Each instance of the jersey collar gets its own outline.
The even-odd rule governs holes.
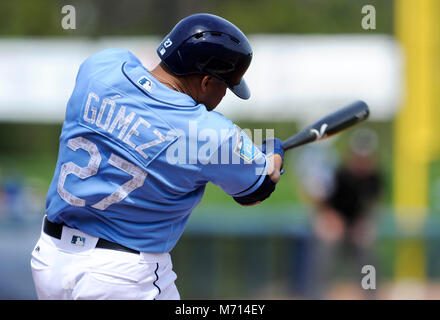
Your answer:
[[[134,62],[125,62],[122,66],[122,72],[134,86],[136,86],[142,93],[151,98],[172,106],[181,107],[193,107],[197,105],[193,98],[186,94],[171,89],[156,79],[146,68],[139,64]]]

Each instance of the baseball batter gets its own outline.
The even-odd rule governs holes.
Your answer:
[[[228,88],[242,99],[249,99],[250,93],[243,76],[252,60],[252,50],[246,37],[236,26],[220,17],[208,14],[196,14],[181,20],[160,44],[157,51],[162,63],[148,71],[131,52],[121,49],[107,49],[93,55],[84,61],[79,69],[74,90],[67,106],[65,119],[61,133],[58,160],[47,197],[46,214],[43,222],[41,236],[32,253],[31,266],[38,299],[180,299],[179,294],[174,282],[176,278],[169,255],[183,231],[191,212],[201,200],[206,184],[211,181],[242,205],[254,205],[269,197],[279,179],[283,158],[283,151],[280,140],[272,139],[259,150],[243,131],[222,115],[212,110],[219,104]]]

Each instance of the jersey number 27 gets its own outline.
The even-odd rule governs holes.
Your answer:
[[[85,200],[75,196],[69,192],[63,186],[68,175],[73,174],[81,179],[85,179],[97,174],[101,160],[101,156],[96,144],[82,137],[77,137],[68,140],[67,146],[74,151],[78,149],[83,149],[89,153],[90,159],[86,167],[80,167],[76,164],[72,162],[65,163],[61,166],[61,170],[58,181],[57,191],[61,198],[72,206],[85,207]],[[133,178],[123,184],[113,193],[92,205],[92,207],[103,211],[113,204],[122,201],[130,193],[144,184],[147,174],[144,170],[112,153],[108,161],[109,164],[133,176]]]

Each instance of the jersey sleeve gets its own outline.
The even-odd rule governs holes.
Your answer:
[[[235,197],[241,197],[250,194],[261,186],[267,173],[268,162],[267,158],[246,134],[243,130],[236,126],[234,126],[222,141],[216,153],[212,154],[209,163],[203,166],[202,171],[207,180],[218,186],[229,195]]]

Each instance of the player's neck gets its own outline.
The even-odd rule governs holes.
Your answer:
[[[157,80],[171,89],[172,89],[190,96],[197,102],[197,96],[194,92],[196,91],[192,89],[191,84],[183,78],[174,75],[166,69],[166,67],[160,64],[153,68],[150,72]]]

